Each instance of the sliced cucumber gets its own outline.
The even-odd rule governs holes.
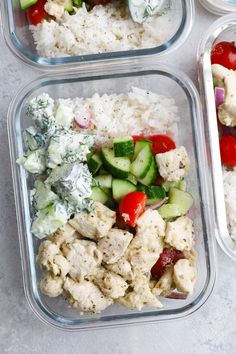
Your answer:
[[[182,179],[176,182],[169,181],[165,181],[162,185],[166,192],[170,192],[168,191],[172,188],[176,188],[184,191],[186,190],[186,183],[184,179]]]
[[[152,156],[151,146],[148,144],[146,144],[141,150],[138,154],[136,158],[132,163],[131,165],[131,169],[130,169],[132,174],[139,179],[140,179],[144,178],[147,174],[149,170],[152,163],[152,159],[153,155]]]
[[[183,179],[179,181],[179,187],[178,188],[183,191],[186,191],[187,185],[186,186],[186,181]]]
[[[126,137],[120,138],[115,138],[113,141],[113,145],[115,157],[123,157],[130,156],[134,154],[134,142],[132,137],[130,136]]]
[[[146,175],[143,179],[139,179],[139,182],[143,184],[144,185],[148,186],[151,185],[152,182],[156,179],[157,173],[157,169],[154,157],[152,157],[152,160],[151,165],[149,169],[149,170]]]
[[[83,3],[83,0],[73,0],[73,2],[74,6],[78,8],[82,7]]]
[[[172,204],[166,204],[162,206],[158,209],[158,211],[162,217],[162,218],[166,219],[170,219],[175,218],[181,216],[182,216],[182,212],[180,207],[178,206],[180,205]]]
[[[107,170],[106,170],[102,167],[101,167],[98,174],[101,175],[108,175],[109,174]]]
[[[112,188],[112,176],[110,175],[102,175],[100,176],[96,176],[94,179],[98,182],[100,187],[103,188]]]
[[[73,10],[73,1],[71,0],[66,0],[65,3],[65,11],[70,12]]]
[[[26,10],[27,9],[33,5],[37,3],[38,0],[20,0],[20,5],[22,10]]]
[[[114,177],[121,178],[127,178],[129,174],[130,170],[130,161],[128,157],[116,157],[115,158],[113,149],[106,148],[102,148],[102,152],[101,155],[103,163],[105,167]]]
[[[163,187],[161,186],[148,186],[140,185],[139,187],[138,185],[138,190],[143,192],[147,195],[147,199],[146,204],[148,205],[152,205],[157,203],[162,200],[166,197],[166,193]]]
[[[193,203],[193,199],[191,195],[188,193],[184,191],[180,190],[176,188],[171,188],[169,191],[169,203],[172,204],[178,205],[178,206],[181,211],[181,215],[185,215],[191,207]]]
[[[112,184],[112,188],[113,198],[118,201],[124,197],[126,195],[137,190],[136,186],[130,182],[126,180],[117,179],[113,179]]]
[[[148,140],[138,140],[135,144],[134,153],[133,160],[136,159],[136,158],[139,153],[145,146],[149,145],[151,148],[152,142]]]
[[[129,174],[129,176],[127,178],[128,181],[135,185],[137,185],[138,181],[137,181],[136,177],[131,174]]]
[[[92,187],[92,193],[90,197],[93,201],[95,201],[99,202],[103,204],[106,204],[107,203],[109,199],[109,195],[103,190],[99,187]]]
[[[88,160],[87,165],[88,163],[88,167],[90,171],[93,175],[96,174],[102,165],[102,161],[98,152],[97,152],[91,156]]]

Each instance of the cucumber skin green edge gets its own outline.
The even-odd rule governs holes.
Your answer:
[[[108,162],[107,161],[106,153],[110,153],[109,152],[110,149],[106,148],[103,148],[101,151],[101,157],[103,164],[106,168],[112,175],[113,176],[119,179],[125,179],[128,177],[130,170],[130,162],[129,158],[125,157],[123,159],[126,159],[128,163],[129,160],[129,169],[127,170],[122,170],[118,168],[112,164]],[[114,155],[113,159],[122,159],[121,157],[115,157]]]

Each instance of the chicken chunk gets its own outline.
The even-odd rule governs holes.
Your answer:
[[[164,153],[157,154],[156,156],[156,160],[160,175],[166,180],[176,182],[187,175],[189,173],[190,165],[190,161],[187,153],[185,147],[181,146],[181,147],[169,151]]]
[[[185,259],[180,259],[182,260],[177,261],[175,265],[174,266],[174,281],[178,290],[185,293],[190,294],[192,294],[195,282],[196,282],[196,268],[191,265],[189,260]]]
[[[116,299],[125,295],[125,293],[128,287],[128,285],[124,279],[120,276],[110,271],[107,271],[105,268],[100,270],[97,274],[94,279],[94,282],[100,289],[105,296],[112,299]]]
[[[102,252],[103,256],[103,261],[108,264],[113,264],[117,262],[124,254],[131,241],[133,237],[133,235],[127,231],[122,230],[118,229],[111,229],[105,237],[101,238],[98,242],[98,249]]]
[[[170,268],[165,271],[165,272],[157,282],[156,281],[152,281],[153,283],[152,293],[157,296],[158,295],[163,295],[163,294],[172,290],[175,288],[173,280],[173,268]]]
[[[99,313],[113,303],[113,300],[106,298],[96,285],[89,281],[84,280],[80,282],[76,282],[71,279],[67,277],[64,284],[64,288],[69,294],[69,300],[73,307],[79,309],[77,310],[88,312]]]
[[[98,202],[94,203],[94,211],[89,213],[84,211],[75,215],[73,219],[69,220],[70,225],[74,228],[83,236],[95,240],[106,236],[108,232],[112,227],[116,220],[116,213],[105,206]]]
[[[62,294],[63,290],[63,281],[61,277],[57,276],[53,276],[49,273],[47,273],[45,277],[41,280],[40,285],[40,289],[42,293],[50,297],[56,297]]]
[[[63,16],[65,10],[66,2],[68,0],[47,0],[46,4],[44,6],[45,11],[50,15],[54,17],[58,20]]]
[[[227,126],[236,126],[236,70],[230,70],[219,64],[213,64],[212,67],[212,72],[213,76],[225,89],[225,96],[224,101],[218,108],[218,117],[221,123]]]
[[[181,216],[183,217],[180,217],[176,220],[171,222],[167,222],[165,241],[165,242],[169,244],[178,250],[183,251],[189,251],[192,249],[194,242],[194,228],[192,220],[186,216]]]
[[[133,290],[123,297],[122,297],[117,300],[118,303],[123,305],[129,308],[134,309],[141,310],[144,306],[161,308],[163,306],[162,305],[155,295],[153,295],[149,286],[149,279],[143,276],[139,277],[137,277],[134,282]]]
[[[128,249],[126,258],[130,262],[132,269],[133,273],[138,274],[142,273],[145,274],[149,273],[152,267],[156,262],[160,255],[163,249],[163,237],[158,234],[164,235],[164,222],[157,211],[147,210],[142,215],[137,222],[137,234],[133,239]]]
[[[37,259],[38,263],[46,270],[51,272],[55,275],[59,275],[63,278],[67,275],[70,269],[70,265],[66,258],[63,256],[58,246],[50,241],[51,240],[45,240],[47,241],[43,241],[40,245],[38,254]]]
[[[49,240],[55,244],[60,247],[63,243],[72,243],[75,239],[79,237],[79,235],[73,227],[72,227],[68,224],[65,225],[65,226],[56,231],[56,233],[52,234],[49,238]]]
[[[123,277],[123,279],[128,280],[132,280],[133,276],[131,265],[126,258],[125,254],[124,257],[120,258],[117,262],[113,264],[105,265],[106,269],[107,269]]]
[[[99,251],[95,242],[84,240],[75,240],[73,243],[66,245],[62,248],[63,252],[66,257],[68,262],[69,262],[70,266],[69,274],[73,279],[78,280],[84,279],[84,277],[96,273],[102,261],[102,253]]]

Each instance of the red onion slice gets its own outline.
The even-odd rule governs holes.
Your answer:
[[[146,210],[151,209],[153,210],[158,209],[164,204],[168,202],[168,198],[167,197],[165,198],[156,204],[155,204],[148,206],[145,208]]]
[[[221,87],[215,87],[215,100],[216,108],[217,108],[224,102],[225,98],[225,89]]]
[[[165,296],[165,298],[172,299],[182,300],[186,300],[188,295],[185,293],[180,292],[176,291],[174,291],[169,294]]]
[[[82,129],[87,129],[89,127],[91,119],[91,114],[87,113],[87,114],[75,117],[75,119],[74,119],[77,126]]]

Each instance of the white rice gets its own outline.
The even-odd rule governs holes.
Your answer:
[[[117,94],[105,94],[101,96],[96,92],[91,98],[78,98],[64,100],[64,104],[73,106],[74,117],[89,117],[90,121],[90,128],[85,131],[98,135],[97,141],[100,143],[109,143],[113,138],[119,136],[138,135],[166,134],[177,140],[177,131],[178,111],[174,99],[163,96],[138,88],[133,87],[131,91],[127,93]],[[59,101],[63,104],[62,100]]]
[[[228,226],[229,232],[233,240],[236,241],[236,168],[233,169],[235,170],[229,171],[223,170],[224,190],[225,197],[225,201],[227,216]]]
[[[85,6],[77,10],[75,16],[65,12],[59,23],[53,20],[48,21],[46,20],[36,26],[30,26],[36,46],[36,49],[39,55],[45,57],[57,57],[81,55],[102,53],[106,52],[123,51],[144,48],[153,48],[165,42],[170,36],[173,30],[173,16],[170,9],[159,17],[153,17],[143,24],[134,23],[128,12],[127,6],[122,1],[113,1],[106,6],[96,6],[88,13]]]

